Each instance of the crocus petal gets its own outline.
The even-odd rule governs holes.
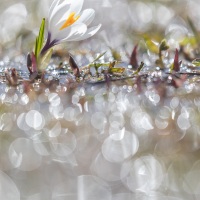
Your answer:
[[[50,14],[51,12],[52,14],[53,10],[55,10],[55,9],[59,3],[61,1],[59,0],[54,0],[51,5],[49,11]]]
[[[51,20],[54,15],[59,11],[60,6],[64,4],[65,3],[60,4],[60,1],[62,0],[54,0],[50,7],[49,12],[49,20]]]
[[[68,13],[69,16],[69,14],[70,4],[63,3],[59,5],[58,4],[57,9],[56,7],[54,11],[53,9],[53,12],[48,15],[50,15],[49,18],[49,26],[51,27],[57,23],[58,23],[60,19],[61,19],[64,14]]]
[[[79,14],[82,8],[84,1],[85,0],[73,0],[70,7],[70,12],[75,12],[77,16]]]
[[[82,23],[83,24],[75,24],[67,28],[62,30],[57,34],[56,38],[58,41],[58,43],[66,41],[69,41],[69,37],[70,38],[74,39],[82,37],[86,32],[87,31],[87,27],[86,25]]]
[[[75,0],[69,0],[67,3],[59,5],[59,8],[56,9],[56,14],[50,18],[51,24],[55,24],[57,22],[61,27],[63,23],[64,23],[71,13],[75,13],[75,16],[78,16],[82,8],[84,0],[79,0],[73,1]]]
[[[44,47],[43,48],[43,52],[45,52],[50,48],[53,46],[62,42],[69,41],[77,41],[86,39],[92,36],[100,29],[101,25],[100,25],[87,29],[87,27],[93,20],[95,15],[95,11],[92,9],[87,9],[81,12],[84,0],[54,0],[50,8],[48,22],[49,20],[48,28],[48,32],[49,34],[48,39]]]
[[[59,5],[63,4],[68,5],[66,4],[71,4],[73,0],[63,0],[65,1],[59,0],[54,0],[51,5],[49,10],[49,14],[51,14],[55,11],[59,10]]]
[[[95,16],[95,11],[92,9],[85,9],[81,14],[80,18],[77,20],[77,23],[81,22],[87,25],[89,25],[93,20]]]
[[[95,26],[88,29],[84,35],[78,38],[69,38],[68,41],[79,41],[87,39],[95,34],[96,34],[97,31],[101,28],[101,24],[97,25],[99,26]]]
[[[74,12],[76,15],[77,16],[80,11],[81,11],[84,0],[75,0],[77,1],[71,0],[66,0],[61,3],[60,4],[55,2],[52,3],[57,6],[53,9],[51,11],[49,14],[49,30],[52,34],[52,39],[55,39],[55,37],[58,33],[61,30],[59,30],[68,17],[69,17],[70,13]],[[60,2],[60,0],[57,1]]]
[[[69,30],[70,27],[64,28],[66,29],[60,30],[60,29],[65,21],[66,20],[59,20],[59,22],[55,23],[52,25],[52,23],[50,23],[49,31],[51,32],[51,39],[52,37],[51,41],[57,38],[57,35],[60,35],[60,32],[63,32],[65,30],[66,33],[65,34],[66,37],[67,33],[70,34],[66,31]],[[68,11],[67,13],[69,14]]]

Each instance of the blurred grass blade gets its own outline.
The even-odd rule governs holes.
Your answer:
[[[106,62],[108,63],[92,63],[87,66],[91,67],[95,67],[100,68],[98,67],[104,66],[109,67],[110,65],[110,63]]]
[[[92,63],[96,62],[97,61],[104,55],[105,55],[106,51],[104,52],[98,56],[98,57],[94,59]]]
[[[144,66],[144,62],[141,62],[140,66],[138,68],[134,73],[135,75],[139,73],[142,69]]]
[[[119,52],[114,49],[110,48],[111,50],[112,56],[114,60],[121,61],[121,56]]]
[[[118,68],[112,67],[114,68],[110,68],[109,71],[111,73],[117,73],[122,74],[125,70],[125,68]]]
[[[37,59],[39,55],[43,45],[44,39],[45,24],[45,18],[43,18],[40,28],[38,37],[36,37],[35,48],[35,55],[36,59]]]

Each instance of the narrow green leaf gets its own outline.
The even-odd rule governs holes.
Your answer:
[[[45,24],[45,18],[43,18],[40,28],[38,37],[36,38],[35,51],[35,55],[37,59],[39,55],[43,45],[44,39]]]
[[[142,69],[144,67],[144,63],[142,61],[140,65],[138,68],[134,73],[135,75],[139,73]]]
[[[109,67],[110,63],[92,63],[88,65],[90,66],[88,67],[95,67],[100,68],[98,67],[104,66]]]
[[[114,49],[111,48],[111,50],[112,56],[114,60],[121,61],[121,56],[119,52]]]
[[[182,41],[180,43],[181,46],[185,46],[189,44],[191,46],[194,48],[197,44],[196,37],[194,36],[188,36],[184,37]]]
[[[107,51],[104,52],[98,56],[98,57],[94,59],[92,63],[93,63],[99,60],[106,52]]]
[[[111,73],[118,73],[122,74],[125,70],[125,68],[121,68],[113,67],[114,68],[110,68],[109,71]]]

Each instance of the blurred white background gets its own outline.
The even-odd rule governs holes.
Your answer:
[[[145,32],[152,33],[159,31],[167,35],[171,34],[172,31],[174,39],[183,35],[189,34],[186,23],[186,17],[189,16],[196,24],[198,29],[200,25],[200,12],[199,14],[200,7],[199,0],[156,0],[152,1],[148,0],[139,1],[135,0],[85,0],[84,8],[93,8],[96,12],[96,16],[93,25],[102,24],[101,30],[93,37],[97,39],[99,43],[103,41],[108,47],[116,48],[123,45],[131,40],[132,42],[136,35]],[[1,53],[7,49],[14,48],[24,52],[28,51],[33,46],[42,18],[48,16],[48,10],[52,0],[1,0],[0,9],[0,45]],[[178,32],[178,36],[174,32]],[[99,48],[97,44],[95,48]]]

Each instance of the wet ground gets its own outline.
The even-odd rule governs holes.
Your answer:
[[[2,189],[0,195],[3,199],[42,200],[89,199],[94,200],[103,199],[107,200],[156,199],[180,200],[187,199],[199,199],[200,195],[199,180],[200,160],[199,151],[200,147],[199,116],[200,102],[198,76],[190,76],[180,88],[167,81],[161,81],[159,77],[162,72],[155,72],[150,76],[141,77],[140,83],[136,78],[92,84],[87,82],[81,83],[65,81],[60,83],[56,82],[50,87],[40,82],[30,83],[25,82],[15,87],[11,87],[5,82],[1,84],[0,146],[0,171]]]

